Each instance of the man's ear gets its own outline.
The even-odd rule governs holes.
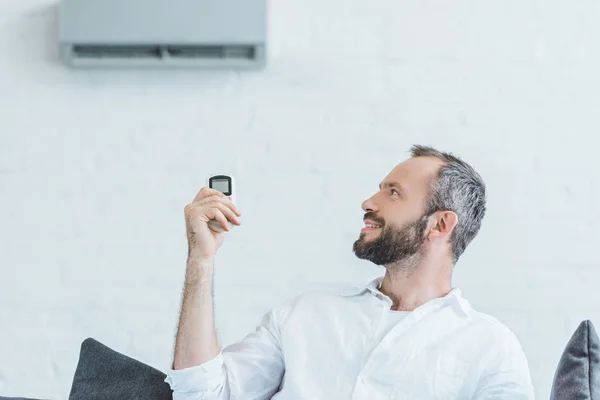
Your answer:
[[[449,211],[440,211],[432,214],[433,221],[433,225],[429,233],[429,238],[435,238],[450,235],[453,230],[457,224],[458,220],[456,213]]]

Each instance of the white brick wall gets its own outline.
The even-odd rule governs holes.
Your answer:
[[[596,227],[600,221],[597,155],[600,97],[600,32],[598,3],[524,0],[435,2],[298,0],[271,3],[271,57],[268,70],[256,73],[181,71],[68,71],[57,62],[55,7],[41,0],[3,0],[0,9],[0,395],[67,399],[81,341],[89,336],[164,371],[170,361],[186,255],[183,209],[204,183],[207,173],[223,170],[237,175],[243,226],[229,234],[219,256],[216,281],[217,321],[224,346],[250,332],[268,308],[303,290],[361,282],[383,273],[383,269],[356,259],[351,250],[363,217],[360,205],[392,167],[405,158],[411,143],[431,144],[464,157],[479,170],[489,187],[489,210],[481,232],[457,265],[455,280],[475,307],[498,317],[517,333],[529,358],[538,398],[547,398],[556,364],[566,342],[581,320],[589,317],[600,326]]]

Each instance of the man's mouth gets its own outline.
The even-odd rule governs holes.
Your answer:
[[[381,225],[373,223],[370,221],[365,223],[365,227],[361,229],[361,232],[366,232],[375,230],[381,228]]]

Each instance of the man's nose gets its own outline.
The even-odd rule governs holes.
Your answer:
[[[378,210],[376,204],[373,200],[373,197],[372,197],[362,202],[361,206],[362,210],[366,212],[375,212]]]

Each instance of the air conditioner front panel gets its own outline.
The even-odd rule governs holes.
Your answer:
[[[209,43],[220,44],[224,43],[249,44],[264,43],[266,34],[266,0],[62,0],[60,11],[60,36],[62,42],[74,43],[101,44],[107,43],[118,44],[140,44],[171,43],[184,44]]]

